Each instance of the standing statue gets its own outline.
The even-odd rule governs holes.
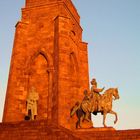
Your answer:
[[[100,89],[101,88],[97,88],[97,83],[95,77],[93,80],[92,78],[91,85],[92,85],[91,88],[91,93],[93,96],[94,104],[93,102],[94,106],[93,104],[94,110],[96,110],[100,111],[101,109],[100,102],[101,98],[100,91],[101,93],[104,89],[104,87]],[[93,109],[93,107],[91,110],[92,113]]]
[[[37,113],[37,105],[39,98],[39,96],[34,87],[32,87],[29,91],[29,93],[27,97],[26,104],[27,102],[27,112],[29,119],[34,120],[36,119]]]

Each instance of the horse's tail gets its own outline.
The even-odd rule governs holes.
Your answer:
[[[77,103],[71,108],[70,115],[71,118],[76,112],[79,108],[80,106],[79,102],[75,102]]]
[[[75,107],[72,107],[70,111],[70,117],[72,117],[75,113],[74,111],[73,113],[73,108]]]

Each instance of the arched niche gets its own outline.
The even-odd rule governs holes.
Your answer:
[[[48,57],[48,56],[41,52],[40,52],[33,55],[30,60],[28,71],[28,87],[27,91],[28,93],[31,87],[35,87],[36,90],[39,94],[38,108],[38,112],[37,119],[50,119],[51,117],[51,113],[52,93],[52,74],[53,76],[52,66],[50,61]]]
[[[69,70],[70,74],[70,78],[73,83],[74,84],[78,84],[78,76],[79,78],[78,74],[79,76],[79,71],[78,64],[76,56],[74,52],[73,52],[71,53],[70,54],[70,66]]]

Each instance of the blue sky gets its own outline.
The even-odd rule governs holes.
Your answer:
[[[105,86],[106,89],[110,87],[119,87],[120,100],[114,101],[113,106],[114,111],[118,113],[119,120],[117,124],[113,125],[114,116],[108,115],[107,118],[107,124],[112,125],[117,129],[135,129],[140,128],[140,108],[140,67],[140,0],[73,0],[73,2],[78,11],[81,18],[81,25],[83,29],[83,41],[88,42],[89,62],[89,68],[90,80],[94,76],[97,80],[99,88]],[[0,3],[0,102],[0,119],[2,115],[8,76],[10,60],[14,37],[15,27],[14,27],[18,20],[20,20],[21,12],[21,8],[24,7],[24,0],[14,0],[10,1],[6,0],[1,0]],[[94,125],[97,126],[102,126],[102,116],[98,115],[99,116],[93,117]]]

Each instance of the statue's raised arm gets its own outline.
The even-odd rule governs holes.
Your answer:
[[[93,80],[92,78],[91,85],[92,85],[91,88],[91,93],[94,93],[95,92],[99,94],[101,92],[105,89],[105,87],[101,88],[97,88],[97,83],[95,77]]]

